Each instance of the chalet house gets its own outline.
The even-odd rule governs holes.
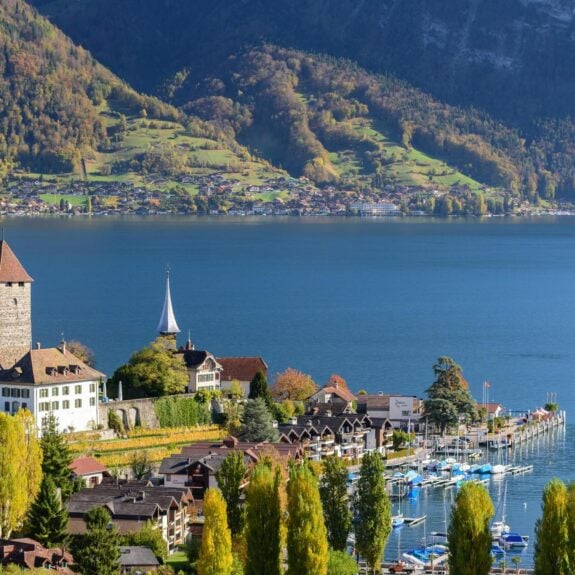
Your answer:
[[[221,389],[221,384],[220,377],[223,367],[210,352],[201,350],[196,350],[189,340],[185,347],[179,349],[177,354],[181,356],[187,368],[189,376],[188,392],[193,393],[202,390],[214,391]]]
[[[104,479],[112,477],[106,467],[96,459],[92,457],[81,457],[72,461],[69,467],[74,478],[79,478],[83,480],[86,487],[90,488],[95,486],[101,484]]]
[[[169,551],[173,551],[180,545],[185,543],[189,532],[188,525],[193,505],[192,491],[185,487],[152,486],[148,481],[134,481],[123,484],[99,484],[90,489],[84,489],[72,495],[68,503],[69,521],[69,532],[73,534],[84,533],[86,529],[84,517],[87,512],[96,507],[103,507],[110,513],[110,522],[123,534],[139,531],[150,520],[161,532]]]
[[[334,454],[346,459],[358,459],[362,457],[366,450],[375,448],[374,436],[371,427],[371,420],[368,416],[353,414],[334,416],[329,413],[320,416],[312,415],[306,415],[295,418],[288,424],[279,425],[278,429],[281,435],[280,440],[288,443],[297,442],[301,444],[308,459],[318,461]]]
[[[223,358],[217,358],[217,362],[223,367],[222,371],[220,375],[221,388],[223,392],[230,389],[232,380],[238,381],[242,388],[244,397],[248,397],[250,384],[258,372],[262,372],[267,379],[268,367],[265,361],[260,357],[225,357]]]
[[[153,573],[157,572],[160,563],[152,551],[149,547],[135,546],[119,546],[120,554],[119,562],[121,575],[133,575]]]
[[[72,575],[75,573],[69,568],[75,563],[71,554],[62,549],[50,549],[46,548],[38,542],[29,538],[22,538],[18,539],[0,539],[0,566],[16,565],[24,570],[33,569],[45,569],[58,575]]]
[[[308,409],[312,410],[314,406],[323,405],[328,405],[334,414],[349,413],[354,411],[353,403],[356,401],[356,397],[345,387],[341,386],[336,382],[327,384],[311,396],[307,401]]]
[[[363,394],[358,396],[357,405],[357,412],[366,414],[370,417],[386,419],[390,421],[395,429],[405,429],[409,426],[411,431],[419,431],[424,424],[423,417],[423,401],[415,396],[404,396],[379,393],[381,394]]]
[[[169,487],[185,487],[190,489],[195,500],[201,500],[208,488],[217,486],[217,481],[215,475],[225,458],[230,452],[237,451],[243,452],[245,461],[248,466],[257,463],[262,456],[273,454],[285,459],[302,460],[304,456],[301,446],[296,442],[269,443],[265,442],[256,443],[252,442],[242,442],[233,437],[229,437],[220,443],[213,443],[205,442],[193,444],[182,449],[180,454],[171,456],[163,460],[160,467],[159,473],[164,479],[164,486]]]

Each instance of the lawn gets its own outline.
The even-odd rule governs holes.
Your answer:
[[[165,563],[173,569],[174,573],[178,573],[180,571],[186,572],[189,566],[189,563],[185,552],[180,551],[170,555],[167,559]]]
[[[68,202],[73,206],[85,206],[87,201],[86,196],[78,195],[69,195],[47,194],[41,194],[39,197],[46,203],[50,205],[59,205],[62,199]]]

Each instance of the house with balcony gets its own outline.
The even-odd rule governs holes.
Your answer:
[[[86,532],[85,513],[96,507],[104,507],[110,515],[110,523],[116,527],[121,534],[137,532],[149,521],[160,531],[170,553],[185,543],[189,534],[189,523],[192,515],[193,499],[191,490],[186,487],[177,487],[155,486],[145,481],[132,481],[121,484],[100,484],[73,494],[68,502],[69,530],[70,534],[80,534]]]
[[[196,501],[202,500],[206,489],[217,486],[216,474],[229,452],[239,451],[243,453],[245,462],[248,467],[257,463],[262,457],[273,453],[281,459],[299,461],[304,459],[304,451],[298,442],[282,442],[278,443],[260,442],[243,442],[234,437],[230,436],[218,443],[204,442],[196,443],[182,448],[181,453],[167,457],[162,461],[159,472],[163,478],[165,487],[172,487],[189,488]]]
[[[321,460],[331,455],[337,455],[345,459],[360,459],[366,450],[375,448],[374,433],[371,427],[371,419],[366,415],[350,414],[334,416],[328,411],[320,415],[314,414],[293,418],[289,423],[278,426],[281,441],[288,443],[298,441],[301,445],[307,458],[313,460]]]
[[[357,398],[350,392],[348,388],[343,386],[336,381],[329,382],[310,397],[308,399],[306,403],[309,411],[320,411],[329,410],[335,415],[354,412],[354,403]]]
[[[378,393],[379,394],[364,394],[358,396],[357,405],[357,410],[358,414],[365,414],[370,417],[386,419],[391,422],[395,429],[401,429],[412,432],[423,431],[425,423],[423,415],[423,400],[413,396],[408,396]]]

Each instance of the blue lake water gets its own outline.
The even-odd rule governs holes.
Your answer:
[[[311,374],[321,384],[335,371],[345,377],[352,388],[422,395],[433,379],[432,366],[438,355],[450,355],[460,363],[476,397],[481,398],[482,381],[491,381],[490,398],[514,409],[527,409],[544,404],[550,391],[569,414],[575,413],[574,372],[575,314],[575,218],[462,220],[396,220],[243,218],[73,219],[21,219],[5,220],[6,238],[36,282],[33,289],[34,339],[53,346],[62,338],[82,340],[95,351],[98,367],[110,375],[135,350],[153,340],[163,301],[166,264],[171,266],[173,303],[184,341],[189,329],[196,346],[219,355],[261,355],[268,362],[271,375],[290,366]],[[572,429],[568,426],[567,435],[534,449],[535,474],[509,480],[508,516],[529,530],[538,512],[541,487],[552,474],[571,479],[575,454]],[[443,521],[443,503],[433,506]],[[429,521],[426,530],[443,529]]]

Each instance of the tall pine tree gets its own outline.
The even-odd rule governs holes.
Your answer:
[[[357,523],[355,531],[356,535],[356,546],[358,551],[365,559],[371,573],[380,573],[380,565],[387,540],[391,530],[391,506],[385,489],[384,468],[380,454],[376,452],[364,454],[362,462],[357,491],[356,507]]]
[[[288,531],[287,538],[288,566],[287,575],[327,575],[328,560],[329,556],[328,549],[327,534],[324,522],[320,497],[316,478],[306,464],[292,467],[287,487],[288,503]]]
[[[241,491],[241,487],[247,472],[243,451],[235,451],[228,454],[216,474],[218,486],[226,502],[228,525],[233,536],[241,533],[244,523],[244,511],[240,504]]]
[[[274,442],[280,438],[277,429],[273,427],[272,420],[272,416],[264,399],[258,398],[247,401],[242,419],[242,425],[240,433],[241,437],[246,441],[253,442],[269,441]]]
[[[207,490],[204,499],[204,512],[205,520],[197,568],[198,575],[232,575],[233,559],[231,537],[227,522],[225,501],[219,489],[212,488]]]
[[[488,575],[492,566],[491,550],[492,540],[490,529],[490,523],[494,514],[494,507],[488,492],[483,485],[472,483],[465,483],[458,493],[452,513],[450,524],[448,529],[449,565],[450,572],[460,575]]]
[[[271,395],[266,377],[262,371],[258,371],[250,383],[249,389],[249,393],[248,398],[253,399],[261,398],[265,401],[268,406],[270,406],[273,400],[272,401]]]
[[[63,501],[66,501],[72,493],[74,484],[71,473],[70,466],[72,459],[68,444],[62,433],[59,431],[57,418],[50,412],[43,422],[42,429],[42,437],[40,443],[43,454],[42,469],[43,475],[51,477],[56,487],[60,489]]]
[[[104,507],[97,507],[90,510],[85,516],[85,521],[88,531],[82,536],[82,540],[74,554],[76,562],[80,568],[81,573],[92,575],[119,575],[119,554],[120,536],[116,527],[110,527],[110,515]]]
[[[65,547],[68,536],[68,514],[66,509],[62,505],[52,478],[44,475],[38,495],[31,507],[28,514],[26,525],[26,530],[30,537],[34,538],[47,548],[58,547]]]
[[[328,541],[332,549],[345,552],[348,536],[352,526],[352,516],[349,506],[349,500],[347,489],[348,472],[344,462],[339,457],[332,455],[325,459],[323,463],[323,473],[321,477],[319,487],[325,523],[328,535]]]
[[[281,568],[282,530],[282,516],[280,492],[280,484],[281,480],[279,472],[274,473],[266,463],[259,463],[254,469],[251,475],[249,484],[246,490],[246,523],[245,536],[247,551],[245,570],[245,575],[279,575],[283,572]]]

